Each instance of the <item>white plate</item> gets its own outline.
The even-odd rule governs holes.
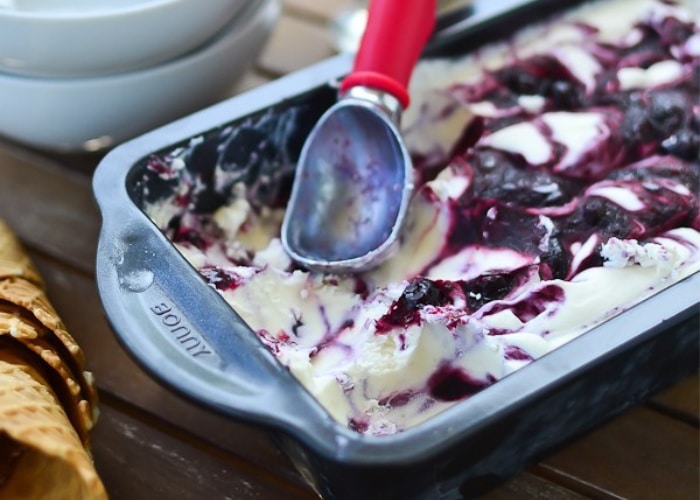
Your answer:
[[[102,149],[131,138],[151,129],[214,103],[226,97],[237,79],[253,64],[267,40],[280,13],[279,0],[249,0],[245,10],[232,21],[221,34],[203,48],[186,56],[153,68],[107,77],[75,79],[43,79],[0,74],[0,134],[35,147],[57,151],[81,151]]]
[[[0,72],[37,76],[57,76],[72,77],[105,75],[148,67],[180,56],[206,43],[239,13],[249,1],[243,0],[0,0]]]

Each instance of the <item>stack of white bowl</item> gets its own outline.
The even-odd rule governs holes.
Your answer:
[[[0,135],[42,149],[74,152],[104,149],[225,98],[239,78],[252,66],[267,40],[280,13],[279,0],[0,0]]]

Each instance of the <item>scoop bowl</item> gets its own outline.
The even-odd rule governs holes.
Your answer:
[[[294,260],[307,267],[325,271],[361,271],[390,256],[395,248],[413,189],[412,162],[396,124],[401,110],[398,100],[387,93],[361,87],[354,87],[323,115],[312,131],[302,150],[295,177],[294,185],[282,228],[282,241],[286,250]]]

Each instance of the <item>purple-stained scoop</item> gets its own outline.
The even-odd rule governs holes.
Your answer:
[[[414,1],[408,10],[403,0],[372,0],[369,5],[368,20],[352,71],[340,84],[340,100],[324,114],[309,135],[300,155],[292,193],[282,226],[282,243],[291,257],[305,267],[326,271],[341,272],[363,271],[376,265],[389,256],[396,245],[413,188],[412,165],[398,129],[400,114],[409,104],[408,84],[412,71],[434,27],[436,6],[435,0]]]
[[[326,112],[313,129],[301,153],[291,196],[282,227],[282,243],[292,258],[306,267],[325,271],[344,272],[362,271],[374,266],[389,256],[396,245],[413,188],[412,163],[396,125],[402,108],[397,99],[386,93],[362,87],[354,87]]]

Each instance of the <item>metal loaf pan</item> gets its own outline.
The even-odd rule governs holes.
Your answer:
[[[170,193],[178,183],[149,175],[148,159],[180,147],[192,147],[185,167],[210,180],[218,163],[234,165],[249,182],[273,178],[280,172],[291,172],[304,139],[322,112],[335,101],[337,81],[351,68],[351,56],[338,56],[150,132],[111,151],[102,161],[94,177],[94,191],[103,216],[97,260],[97,281],[105,312],[123,346],[154,377],[172,389],[215,411],[268,428],[310,483],[326,498],[459,498],[477,495],[522,470],[526,465],[698,368],[698,299],[700,272],[683,280],[419,426],[390,437],[364,437],[335,422],[261,344],[223,299],[199,277],[142,211],[143,204]],[[574,2],[508,0],[504,2],[476,2],[472,16],[435,36],[426,52],[432,55],[461,53]],[[197,210],[211,211],[226,201],[213,182],[204,186],[197,200]],[[259,194],[273,198],[277,193],[267,185]]]

